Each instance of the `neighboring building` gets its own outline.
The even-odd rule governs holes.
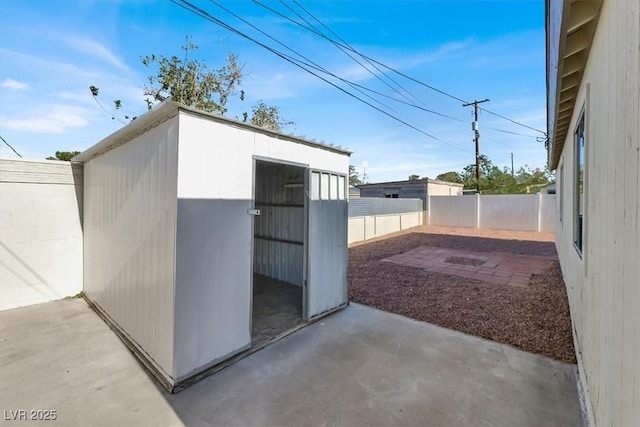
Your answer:
[[[463,195],[463,184],[449,182],[429,179],[421,179],[419,180],[413,180],[367,184],[363,184],[358,186],[360,190],[360,197],[397,198],[407,198],[414,199],[418,198],[423,200],[423,210],[427,210],[427,200],[429,195]]]
[[[349,186],[349,199],[355,198],[359,198],[360,196],[360,189],[357,187],[353,186]]]
[[[544,194],[556,194],[556,183],[554,182],[549,184],[548,184],[541,189],[541,192]]]
[[[640,69],[640,0],[580,0],[576,1],[546,0],[549,164],[557,176],[557,203],[556,244],[570,303],[576,352],[589,422],[599,426],[634,426],[640,423]]]
[[[73,159],[84,163],[84,290],[86,297],[170,392],[181,387],[204,371],[237,354],[265,344],[304,323],[347,305],[347,179],[350,153],[336,147],[300,139],[198,111],[168,100]]]

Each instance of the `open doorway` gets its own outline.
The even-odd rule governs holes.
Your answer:
[[[305,168],[295,166],[256,160],[254,176],[254,199],[255,209],[261,212],[254,217],[253,261],[252,345],[256,346],[302,323],[303,319],[305,260],[306,209],[305,204]]]

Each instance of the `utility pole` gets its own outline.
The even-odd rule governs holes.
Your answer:
[[[512,176],[514,176],[514,165],[513,152],[511,152],[511,168]]]
[[[463,104],[463,107],[474,105],[474,121],[472,124],[472,128],[475,134],[475,147],[476,169],[476,173],[477,193],[480,193],[480,182],[479,147],[479,137],[480,139],[478,124],[478,104],[489,101],[489,99],[479,100],[481,101],[476,100],[470,103]]]

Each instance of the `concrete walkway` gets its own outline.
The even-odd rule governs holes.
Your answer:
[[[580,425],[578,396],[575,386],[574,367],[506,346],[355,304],[284,339],[175,395],[162,391],[103,322],[91,311],[83,300],[66,300],[31,307],[0,312],[0,408],[3,412],[2,424],[25,426],[30,422],[5,420],[18,410],[56,410],[57,420],[45,425],[194,425],[386,425],[455,426],[474,425],[507,426]]]

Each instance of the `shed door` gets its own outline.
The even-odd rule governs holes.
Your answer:
[[[325,172],[310,170],[309,189],[307,250],[307,319],[311,319],[316,316],[345,304],[347,300],[347,281],[346,276],[347,254],[347,215],[346,176]]]

